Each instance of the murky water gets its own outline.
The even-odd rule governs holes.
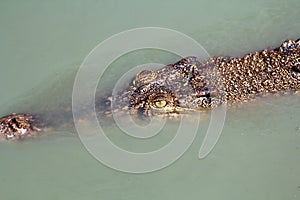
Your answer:
[[[209,119],[203,119],[196,137],[188,151],[177,161],[165,169],[152,173],[136,175],[119,172],[104,166],[90,155],[80,141],[76,132],[71,129],[57,130],[46,136],[20,142],[1,142],[0,149],[0,199],[168,199],[300,199],[300,131],[296,128],[300,126],[300,95],[282,97],[272,97],[259,100],[228,111],[223,131],[219,141],[209,156],[202,160],[197,159],[198,152],[206,131]],[[31,0],[22,2],[0,1],[0,69],[0,95],[1,115],[11,112],[34,112],[57,113],[71,102],[72,84],[76,71],[85,57],[93,47],[111,35],[127,29],[146,26],[158,26],[178,30],[190,36],[202,44],[211,55],[238,55],[268,47],[277,47],[285,38],[299,39],[300,22],[299,1],[233,1],[229,3],[213,1],[144,1],[56,1],[40,2]],[[132,55],[135,59],[125,57],[118,60],[105,72],[105,79],[100,84],[100,91],[111,87],[120,77],[140,60],[144,62],[174,63],[178,57],[165,53],[145,51]],[[150,140],[134,140],[119,132],[115,126],[105,128],[111,140],[123,148],[133,151],[145,151],[154,150],[172,139],[177,126],[171,126]]]

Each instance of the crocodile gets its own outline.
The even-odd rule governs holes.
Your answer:
[[[225,103],[229,105],[246,102],[254,99],[259,96],[264,96],[270,94],[296,93],[300,88],[300,39],[295,40],[285,40],[278,48],[272,49],[265,49],[261,51],[248,54],[242,57],[214,57],[204,61],[199,60],[193,56],[184,58],[173,64],[169,64],[157,70],[143,70],[136,74],[128,86],[115,95],[103,98],[97,102],[97,106],[101,107],[103,115],[110,116],[114,113],[126,112],[134,116],[170,116],[199,111],[208,110]],[[34,136],[38,133],[42,132],[47,127],[45,122],[37,116],[29,114],[18,114],[14,113],[0,118],[0,136],[8,140],[21,139]]]

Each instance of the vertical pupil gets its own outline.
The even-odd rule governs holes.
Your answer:
[[[166,101],[164,100],[160,100],[162,101],[156,101],[155,104],[157,107],[164,107],[166,105]]]

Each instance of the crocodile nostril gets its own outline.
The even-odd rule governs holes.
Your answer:
[[[18,121],[14,118],[10,121],[18,128],[20,128],[20,125]]]

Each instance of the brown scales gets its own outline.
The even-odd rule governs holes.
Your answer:
[[[216,57],[204,62],[200,62],[194,57],[185,58],[174,64],[168,65],[156,71],[150,70],[145,70],[138,73],[128,88],[118,93],[114,98],[110,97],[105,100],[103,106],[105,115],[111,115],[111,101],[114,100],[113,111],[118,113],[124,111],[134,115],[167,115],[184,113],[192,111],[197,111],[211,108],[225,102],[230,104],[247,101],[254,98],[259,95],[265,95],[271,93],[279,93],[289,91],[296,91],[300,89],[300,42],[299,39],[295,41],[291,40],[285,41],[279,48],[252,53],[240,58]],[[0,136],[9,139],[18,139],[32,136],[43,129],[43,126],[37,122],[37,117],[29,114],[12,114],[0,118]]]

